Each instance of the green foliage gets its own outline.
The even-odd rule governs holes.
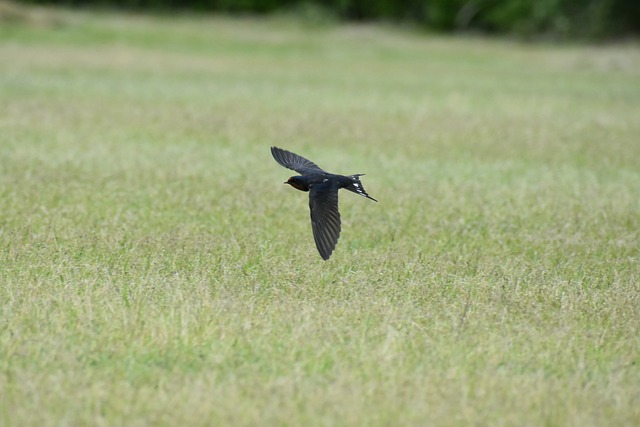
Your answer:
[[[544,0],[533,2],[525,0],[512,0],[499,7],[495,6],[488,9],[485,18],[486,25],[501,32],[513,32],[524,35],[546,34],[566,37],[599,38],[609,35],[639,29],[631,25],[620,22],[621,16],[616,16],[615,7],[625,2],[605,0],[578,1],[574,0]]]
[[[460,37],[446,38],[367,25],[304,26],[293,20],[133,14],[37,9],[31,15],[0,25],[0,364],[0,423],[4,426],[474,426],[640,426],[640,346],[638,298],[640,294],[640,51],[629,43],[604,47],[539,45]],[[330,262],[321,261],[313,244],[306,195],[281,184],[290,174],[270,158],[270,144],[291,149],[338,173],[366,173],[366,187],[378,204],[349,193],[339,195],[344,231]]]
[[[381,20],[411,22],[429,29],[445,31],[474,30],[530,36],[540,35],[558,37],[600,39],[606,37],[633,34],[640,32],[640,2],[633,0],[403,0],[378,0],[374,1],[352,0],[179,0],[32,0],[36,2],[80,6],[92,5],[155,10],[180,9],[190,9],[198,11],[215,11],[235,13],[271,13],[292,10],[310,11],[313,7],[348,20]]]

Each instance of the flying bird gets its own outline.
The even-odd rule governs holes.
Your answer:
[[[300,174],[289,178],[285,183],[301,191],[309,192],[309,204],[312,227],[315,243],[321,257],[325,260],[329,259],[337,243],[341,230],[341,221],[338,206],[338,190],[343,188],[377,202],[377,200],[369,196],[365,190],[359,178],[362,174],[358,174],[346,176],[326,172],[313,162],[292,152],[276,147],[271,147],[272,156],[279,164]]]

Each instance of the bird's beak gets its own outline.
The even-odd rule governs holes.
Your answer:
[[[288,182],[284,182],[283,184],[290,184]]]

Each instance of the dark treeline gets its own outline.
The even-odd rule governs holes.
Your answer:
[[[112,7],[139,10],[181,10],[261,14],[295,11],[309,16],[332,17],[344,20],[409,22],[428,29],[440,31],[476,31],[527,36],[540,36],[599,39],[640,34],[640,0],[25,0],[34,3],[44,3],[71,6],[87,6]]]

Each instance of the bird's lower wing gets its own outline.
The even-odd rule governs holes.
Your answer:
[[[309,201],[310,211],[313,233],[316,246],[321,256],[324,260],[328,260],[334,250],[340,235],[341,229],[341,223],[340,214],[338,208],[338,187],[322,184],[316,184],[310,188]]]

